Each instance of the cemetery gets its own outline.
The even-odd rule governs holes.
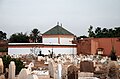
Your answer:
[[[9,65],[8,74],[8,79],[106,79],[107,75],[107,65],[110,60],[110,58],[106,57],[102,57],[98,55],[84,55],[80,54],[79,56],[77,55],[73,55],[63,54],[65,55],[58,56],[54,56],[51,58],[48,56],[41,57],[43,56],[38,56],[36,60],[30,59],[29,58],[29,63],[25,60],[24,59],[25,67],[26,68],[22,68],[18,75],[15,75],[16,68],[15,63],[14,61],[11,61]],[[0,74],[0,79],[5,79],[5,77],[3,71],[3,63],[1,57],[0,59],[0,70],[1,76]],[[118,58],[117,62],[120,63],[120,61]]]
[[[119,55],[120,49],[119,51],[119,47],[120,43],[118,38],[107,38],[109,39],[103,38],[87,38],[76,40],[75,39],[75,35],[68,31],[58,24],[57,25],[44,33],[43,33],[42,37],[43,41],[42,43],[8,43],[8,54],[4,55],[7,57],[10,57],[10,59],[5,58],[10,62],[4,62],[5,59],[1,57],[0,60],[0,79],[120,79],[120,57],[115,55],[115,54]],[[5,63],[10,64],[6,67]],[[19,61],[19,63],[17,63],[17,58]],[[106,45],[106,44],[110,46],[106,46]],[[23,65],[22,67],[19,65]]]
[[[120,0],[0,0],[0,79],[120,79]]]

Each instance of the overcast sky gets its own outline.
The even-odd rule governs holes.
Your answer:
[[[23,33],[27,33],[29,34],[31,30],[35,28],[39,29],[40,32],[43,33],[56,25],[58,21],[59,22],[62,23],[63,27],[68,30],[74,34],[78,36],[83,35],[88,35],[88,32],[87,32],[90,25],[94,26],[94,28],[98,27],[99,26],[102,28],[112,28],[120,26],[120,0],[0,0],[0,30],[3,30],[1,31],[6,32],[8,37],[14,33],[23,32]]]

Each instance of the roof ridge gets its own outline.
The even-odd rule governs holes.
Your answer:
[[[55,34],[62,35],[75,35],[73,34],[61,26],[60,27],[57,23],[57,25],[44,33],[42,34],[50,34],[57,35]]]

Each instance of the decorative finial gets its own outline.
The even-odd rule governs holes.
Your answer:
[[[62,28],[62,24],[61,22],[61,26]]]
[[[59,25],[59,22],[57,22],[57,25]]]

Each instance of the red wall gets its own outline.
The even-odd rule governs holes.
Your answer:
[[[86,39],[82,39],[75,41],[72,42],[76,44],[77,44],[77,53],[80,54],[95,54],[97,52],[97,48],[103,48],[104,50],[103,51],[103,55],[105,55],[109,56],[111,52],[112,48],[112,46],[114,46],[116,53],[116,54],[120,56],[120,38],[84,38]]]
[[[91,40],[89,39],[83,39],[81,40],[73,41],[73,43],[77,44],[77,52],[78,56],[80,54],[91,54]]]
[[[120,42],[118,38],[100,38],[96,39],[98,40],[98,47],[100,48],[104,48],[104,55],[110,55],[111,49],[112,51],[112,46],[113,46],[115,50],[117,55],[120,55]]]

